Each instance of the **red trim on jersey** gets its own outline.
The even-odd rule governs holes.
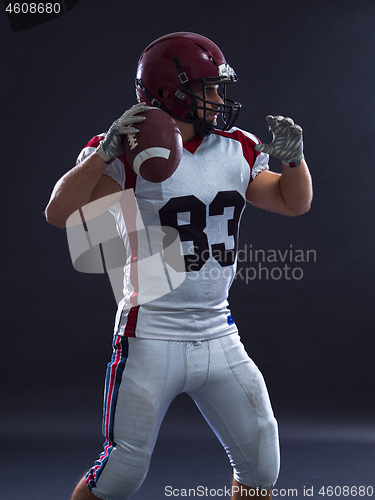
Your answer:
[[[137,322],[137,319],[139,311],[139,306],[131,308],[131,309],[128,315],[127,321],[124,333],[125,338],[126,337],[135,337],[135,330]]]
[[[96,148],[98,147],[100,142],[104,139],[104,135],[98,135],[100,136],[95,136],[89,141],[85,147],[92,147]]]
[[[256,159],[260,153],[254,149],[256,142],[239,130],[235,130],[231,132],[227,132],[216,130],[215,129],[214,133],[228,138],[236,140],[241,143],[243,154],[250,167],[250,171],[254,164]],[[250,177],[250,182],[253,180],[251,175]],[[258,138],[259,144],[262,142]]]
[[[123,154],[117,157],[123,163],[125,171],[125,185],[124,189],[128,189],[135,188],[136,179],[137,175],[129,165],[126,159],[125,154]],[[102,140],[104,139],[105,135],[99,135],[93,137],[87,144],[85,147],[90,147],[97,148]]]
[[[203,141],[203,138],[198,136],[196,136],[189,142],[183,142],[183,147],[193,155]]]

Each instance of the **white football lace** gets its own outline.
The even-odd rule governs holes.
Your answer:
[[[128,140],[130,149],[132,150],[136,148],[138,144],[136,139],[135,136],[136,135],[128,135]]]

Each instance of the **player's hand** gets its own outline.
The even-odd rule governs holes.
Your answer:
[[[132,126],[135,123],[143,122],[146,118],[142,116],[134,116],[140,113],[146,112],[149,108],[145,103],[140,103],[135,105],[124,113],[119,119],[114,122],[108,131],[105,138],[101,142],[95,152],[105,161],[108,162],[114,159],[118,156],[124,153],[123,140],[123,135],[134,135],[140,131]]]
[[[298,125],[294,124],[294,121],[290,118],[285,118],[282,116],[275,116],[269,115],[265,118],[273,135],[273,141],[269,144],[260,144],[255,146],[255,150],[277,157],[285,164],[292,166],[296,166],[302,163],[303,157],[303,147],[302,128]]]

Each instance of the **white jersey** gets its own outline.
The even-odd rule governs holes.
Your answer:
[[[228,294],[236,272],[236,258],[239,223],[246,201],[246,191],[249,184],[261,171],[268,169],[268,155],[257,152],[253,147],[260,142],[254,135],[233,127],[229,132],[216,131],[206,138],[196,138],[189,143],[185,143],[180,164],[171,177],[161,183],[151,183],[134,174],[128,165],[123,154],[110,164],[105,172],[125,190],[133,187],[144,227],[168,226],[176,229],[180,237],[186,270],[186,277],[182,284],[161,297],[130,309],[120,302],[115,327],[115,334],[144,338],[178,340],[207,340],[235,332],[236,328],[228,307]],[[103,136],[96,136],[84,149],[77,160],[81,161],[94,150]],[[130,280],[125,270],[124,294],[129,293]],[[119,234],[124,236],[124,227],[118,227]],[[114,212],[117,222],[121,225],[119,215]]]

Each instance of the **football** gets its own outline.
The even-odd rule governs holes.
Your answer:
[[[164,111],[157,108],[151,108],[147,111],[138,115],[147,117],[145,121],[133,125],[140,131],[133,135],[123,135],[124,147],[126,160],[135,173],[147,181],[156,183],[161,182],[169,178],[174,172],[180,163],[183,147],[181,134],[177,125],[173,119]]]

